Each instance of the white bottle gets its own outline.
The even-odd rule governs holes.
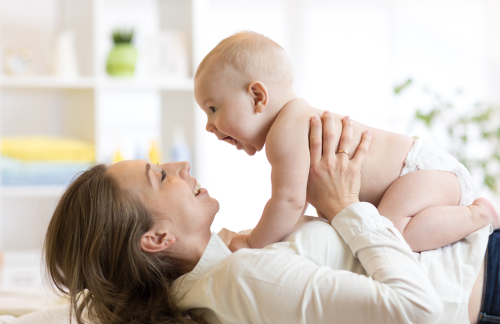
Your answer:
[[[60,77],[70,79],[76,79],[79,75],[79,71],[76,52],[75,41],[75,33],[69,30],[65,30],[58,35],[55,46],[55,59],[54,74]]]

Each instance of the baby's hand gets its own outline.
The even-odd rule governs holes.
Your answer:
[[[227,247],[229,248],[229,245],[233,237],[237,236],[238,234],[225,228],[222,228],[218,235],[222,240]]]
[[[234,237],[233,237],[229,245],[229,249],[233,252],[235,252],[243,248],[251,248],[247,241],[248,237],[248,235],[238,235]]]

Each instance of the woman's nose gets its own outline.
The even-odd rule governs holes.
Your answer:
[[[162,167],[167,173],[168,174],[174,175],[178,175],[179,177],[184,179],[189,178],[190,165],[188,161],[183,161],[181,162],[171,162],[163,164]]]
[[[190,164],[189,162],[185,161],[181,162],[179,162],[180,167],[179,170],[179,176],[184,179],[185,179],[189,178]]]

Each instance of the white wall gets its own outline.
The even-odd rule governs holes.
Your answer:
[[[254,227],[259,219],[265,204],[271,195],[270,174],[270,167],[263,152],[258,153],[252,157],[247,156],[243,151],[237,151],[234,146],[215,140],[214,135],[205,132],[206,116],[200,109],[197,116],[198,132],[197,154],[198,162],[194,170],[200,184],[208,189],[211,196],[217,198],[220,203],[220,211],[213,224],[212,229],[216,231],[223,227],[239,230]],[[197,21],[203,27],[203,31],[199,37],[198,62],[222,39],[241,30],[251,30],[262,33],[286,47],[288,42],[286,13],[282,1],[211,1],[203,13],[203,21]],[[260,6],[265,6],[267,10],[262,10]]]
[[[425,86],[451,98],[458,88],[464,91],[459,103],[468,108],[469,101],[486,100],[500,101],[500,46],[498,40],[500,36],[500,4],[496,1],[461,0],[457,1],[440,0],[370,1],[365,0],[335,1],[306,0],[272,1],[214,0],[208,2],[197,20],[199,44],[195,54],[197,62],[222,39],[240,30],[249,29],[262,33],[281,44],[289,53],[294,64],[296,92],[316,107],[346,114],[363,123],[397,132],[414,135],[409,123],[416,109],[426,107],[429,98],[421,90]],[[197,115],[199,147],[198,162],[194,169],[199,181],[221,203],[221,209],[213,225],[213,230],[217,231],[223,226],[236,230],[255,226],[270,195],[270,168],[263,153],[250,157],[228,145],[218,141],[204,131],[205,117],[200,110]],[[409,77],[414,78],[414,86],[399,99],[394,96],[392,88]],[[486,194],[478,189],[477,194]]]

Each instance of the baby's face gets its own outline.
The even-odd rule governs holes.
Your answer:
[[[198,104],[207,116],[206,130],[216,136],[218,140],[222,140],[234,146],[239,150],[243,150],[249,155],[254,155],[256,151],[260,151],[264,145],[265,141],[265,133],[263,136],[259,131],[260,117],[253,104],[253,99],[251,95],[247,90],[247,85],[236,72],[226,69],[221,68],[217,69],[208,65],[204,69],[195,80],[194,89],[195,98]]]

